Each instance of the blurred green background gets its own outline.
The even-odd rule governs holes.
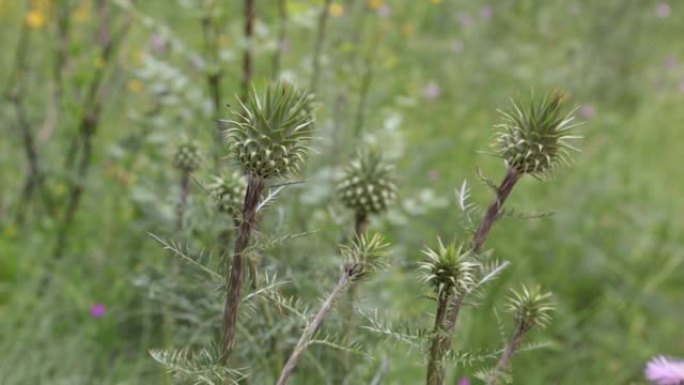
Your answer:
[[[584,138],[571,168],[561,169],[550,182],[524,178],[507,204],[520,211],[554,211],[555,215],[537,220],[504,219],[494,227],[487,245],[499,257],[513,262],[502,278],[489,287],[480,305],[463,311],[454,343],[461,349],[483,352],[498,348],[499,336],[494,308],[500,310],[506,290],[520,283],[539,283],[552,292],[558,309],[551,327],[533,338],[549,345],[520,355],[514,359],[514,384],[643,384],[643,363],[655,354],[684,355],[684,169],[680,158],[684,153],[684,4],[678,1],[622,0],[332,0],[321,52],[317,150],[302,178],[308,182],[289,188],[260,221],[264,231],[278,234],[319,231],[272,249],[261,258],[269,270],[291,280],[303,302],[313,306],[335,278],[335,245],[350,231],[352,218],[334,199],[331,179],[362,141],[377,145],[397,164],[402,198],[387,215],[374,219],[370,227],[385,234],[394,245],[391,269],[359,290],[362,306],[396,320],[408,320],[418,328],[430,329],[434,307],[415,269],[424,245],[434,245],[437,237],[463,237],[453,191],[467,179],[476,202],[486,204],[491,198],[487,187],[478,182],[478,169],[496,181],[504,174],[501,160],[487,155],[500,108],[506,108],[510,97],[561,87],[577,105]],[[167,272],[169,256],[146,232],[173,237],[177,176],[170,163],[175,141],[182,135],[198,140],[209,154],[214,147],[211,103],[205,77],[213,70],[222,70],[222,104],[234,103],[240,91],[242,40],[242,1],[143,0],[131,8],[124,2],[104,1],[114,23],[131,16],[131,32],[112,61],[101,122],[94,140],[94,162],[65,252],[56,263],[52,254],[71,175],[64,167],[85,87],[100,64],[96,42],[98,3],[84,0],[0,1],[0,84],[4,96],[11,87],[21,24],[30,32],[26,69],[21,75],[27,90],[25,102],[46,179],[44,193],[30,206],[23,224],[15,220],[27,164],[11,101],[4,97],[0,109],[0,384],[154,384],[168,381],[147,350],[164,346],[159,317],[165,287],[152,284]],[[309,85],[322,0],[287,0],[286,40],[278,42],[281,22],[277,0],[257,0],[254,46],[255,80],[283,77]],[[425,378],[422,354],[404,345],[381,339],[372,343],[368,367],[375,367],[385,356],[389,365],[383,384],[418,384]],[[182,236],[195,249],[217,252],[216,234],[226,225],[212,210],[204,191],[194,184],[187,233]],[[64,102],[52,132],[43,131],[51,114],[57,14],[68,5],[71,35],[64,81]],[[293,384],[332,383],[316,370],[311,356]],[[210,8],[217,26],[217,57],[203,39],[202,24]],[[451,366],[452,379],[473,374],[483,363]],[[207,181],[214,172],[209,157],[197,179]],[[89,312],[94,303],[106,306],[105,315],[93,318]],[[48,292],[39,290],[47,275],[53,282]],[[207,339],[215,324],[200,330]],[[179,335],[172,345],[184,346]],[[227,107],[217,114],[227,118]]]

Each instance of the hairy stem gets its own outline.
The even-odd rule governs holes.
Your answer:
[[[329,15],[329,11],[331,0],[325,0],[319,16],[316,39],[313,52],[312,73],[310,88],[311,92],[316,93],[318,82],[320,74],[320,58],[326,35],[326,28]]]
[[[455,327],[462,302],[462,296],[453,296],[449,299],[449,303],[445,308],[445,317],[440,313],[440,309],[444,306],[438,301],[438,310],[435,321],[435,335],[428,363],[428,374],[427,385],[443,385],[445,377],[445,368],[441,363],[442,355],[447,351],[455,330]],[[478,253],[486,240],[490,230],[495,221],[500,217],[503,205],[521,176],[514,169],[509,168],[504,178],[496,191],[496,195],[494,199],[490,204],[481,221],[475,233],[471,242],[471,248],[473,252]],[[443,338],[437,334],[438,328],[443,331]]]
[[[245,45],[243,57],[242,95],[242,100],[246,100],[249,92],[249,85],[251,81],[253,69],[252,66],[252,48],[251,48],[253,32],[253,28],[255,13],[255,8],[254,0],[245,0],[245,30],[244,28]]]
[[[359,211],[357,211],[355,217],[355,237],[358,237],[357,238],[366,233],[368,225],[368,218],[366,213]]]
[[[508,368],[511,359],[515,353],[519,346],[526,331],[519,326],[511,337],[504,349],[494,370],[493,376],[487,380],[487,385],[497,385],[499,381],[499,374],[506,370]]]
[[[508,168],[507,172],[503,180],[497,189],[495,198],[488,208],[479,226],[476,231],[471,243],[471,248],[473,252],[478,253],[481,249],[486,239],[493,224],[500,216],[503,205],[510,194],[513,188],[520,178],[522,176],[512,168]]]
[[[185,211],[187,206],[187,202],[189,195],[190,173],[187,171],[181,171],[180,189],[180,193],[179,200],[177,207],[177,219],[176,228],[179,234],[184,230]]]
[[[337,299],[348,286],[351,278],[348,272],[345,271],[332,291],[327,297],[321,306],[319,310],[313,319],[306,327],[282,370],[276,385],[286,385],[299,360],[301,354],[305,351],[319,327]]]
[[[226,282],[228,289],[224,309],[222,330],[223,338],[222,344],[223,354],[223,359],[227,362],[234,348],[237,325],[237,318],[239,305],[241,298],[241,293],[244,276],[243,267],[245,257],[243,254],[249,243],[256,217],[256,212],[264,187],[264,181],[261,177],[250,175],[246,192],[242,212],[242,219],[237,230],[237,238],[235,242],[231,268],[226,278]]]
[[[434,332],[429,353],[426,385],[440,385],[444,383],[445,377],[444,355],[447,353],[453,333],[455,322],[451,323],[448,316],[459,311],[461,303],[460,297],[455,297],[450,289],[446,288],[440,291],[438,298],[437,312],[435,316]],[[451,308],[456,305],[455,309]]]

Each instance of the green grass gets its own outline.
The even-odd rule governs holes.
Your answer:
[[[684,50],[679,41],[684,32],[683,5],[672,1],[670,18],[657,18],[652,1],[461,1],[389,0],[390,18],[352,13],[353,19],[331,18],[320,90],[319,141],[307,175],[314,185],[327,177],[317,171],[354,153],[351,140],[363,61],[347,59],[347,41],[360,29],[362,50],[377,51],[363,131],[380,139],[387,152],[398,154],[402,204],[386,218],[371,223],[394,243],[393,267],[358,291],[363,304],[429,329],[434,308],[414,269],[424,244],[434,245],[437,237],[463,237],[452,192],[467,178],[478,204],[490,200],[488,189],[477,182],[477,167],[496,181],[503,173],[500,160],[486,155],[498,117],[495,109],[507,106],[509,97],[559,86],[569,91],[575,103],[592,106],[595,112],[582,127],[582,149],[571,169],[562,169],[550,183],[524,178],[510,198],[510,207],[530,211],[554,210],[552,217],[531,221],[505,219],[496,225],[486,246],[514,264],[488,291],[479,308],[466,308],[459,323],[456,346],[477,351],[499,348],[495,309],[502,310],[504,292],[520,283],[538,282],[553,292],[558,311],[550,328],[534,336],[534,340],[551,342],[548,348],[524,353],[514,359],[514,384],[643,384],[643,363],[655,354],[683,355],[684,283],[684,172],[679,159],[684,152],[684,89]],[[183,131],[210,146],[212,122],[206,113],[195,113],[188,120],[165,110],[166,122],[157,126],[128,118],[129,113],[142,111],[156,100],[148,93],[153,84],[146,82],[142,93],[131,93],[125,86],[140,73],[136,53],[147,49],[150,30],[136,22],[120,58],[122,73],[111,93],[96,141],[95,164],[88,180],[83,205],[70,232],[68,252],[54,265],[50,257],[58,224],[40,205],[24,226],[14,223],[13,214],[20,192],[25,160],[10,103],[1,104],[0,177],[0,384],[163,384],[166,378],[147,350],[163,346],[159,303],[150,297],[149,287],[134,284],[140,275],[164,272],[169,257],[146,233],[171,234],[177,177],[170,166],[169,142]],[[335,246],[352,219],[336,204],[330,212],[325,206],[329,185],[290,188],[261,221],[264,229],[282,234],[316,229],[320,232],[268,251],[262,258],[282,277],[307,277],[291,285],[313,306],[321,295],[315,290],[335,279]],[[49,25],[34,32],[28,105],[31,117],[38,127],[46,109],[52,41]],[[425,378],[421,354],[401,344],[380,342],[369,365],[371,373],[385,354],[390,363],[384,384],[418,384]],[[174,1],[141,1],[141,10],[163,24],[195,51],[203,52],[198,18]],[[297,21],[316,21],[305,13],[313,1],[295,2],[290,30],[291,50],[283,56],[283,68],[308,83],[307,62],[315,34]],[[53,175],[47,187],[60,210],[66,176],[60,168],[73,127],[74,112],[67,109],[53,139],[40,147],[43,163]],[[222,88],[227,104],[239,90],[240,3],[224,0],[231,11],[225,17],[225,49],[236,57],[222,64],[227,74]],[[0,85],[5,91],[22,13],[20,2],[0,0]],[[216,250],[215,238],[221,226],[203,203],[201,188],[194,188],[197,203],[192,214],[194,246]],[[91,71],[92,47],[88,45],[89,24],[79,25],[72,86]],[[291,383],[304,385],[325,383],[316,370],[316,359],[335,352],[318,346],[315,355],[303,357],[305,370]],[[177,53],[163,58],[182,68],[191,81],[182,87],[207,94],[202,75],[186,66]],[[265,41],[275,34],[276,8],[260,1],[256,15],[270,28]],[[135,157],[124,141],[147,125],[154,129]],[[255,74],[270,77],[271,53],[257,51]],[[424,188],[449,202],[431,207],[417,199]],[[103,318],[92,319],[87,312],[93,303],[104,303],[108,310]],[[423,88],[434,80],[442,93],[434,100],[423,98]],[[452,376],[469,375],[480,367],[452,367]],[[402,116],[396,132],[384,128],[393,116]],[[479,13],[486,4],[493,8],[492,20],[486,22]],[[50,291],[39,293],[45,275],[53,277]],[[465,28],[458,20],[468,14],[473,25]],[[381,31],[377,48],[373,48],[372,31]],[[677,59],[671,68],[664,65],[670,57]],[[457,41],[463,51],[451,50]],[[208,171],[198,177],[208,181]]]

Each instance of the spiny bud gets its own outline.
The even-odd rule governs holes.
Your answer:
[[[555,309],[553,305],[550,301],[551,293],[547,292],[542,292],[541,287],[537,286],[531,289],[524,286],[519,291],[511,290],[511,295],[507,298],[506,310],[514,314],[515,329],[525,332],[535,327],[543,328],[550,322],[551,314]]]
[[[559,91],[555,91],[548,96],[537,100],[531,100],[526,106],[514,100],[509,111],[500,111],[503,117],[503,122],[497,126],[501,131],[495,138],[494,146],[497,150],[499,156],[505,160],[506,164],[520,174],[531,174],[539,176],[547,175],[556,167],[558,163],[569,164],[570,151],[577,151],[568,141],[581,138],[571,134],[571,130],[577,126],[573,116],[574,110],[565,113],[563,94]]]
[[[461,295],[470,291],[475,283],[475,276],[478,265],[472,261],[471,254],[469,250],[465,248],[463,244],[457,245],[454,242],[444,245],[441,239],[438,239],[438,247],[435,249],[427,248],[422,252],[426,257],[425,261],[420,264],[420,268],[425,271],[424,280],[433,286],[438,293],[444,290],[454,290],[456,295]]]
[[[222,177],[215,177],[214,182],[209,186],[209,190],[215,200],[218,211],[228,214],[234,218],[238,218],[244,200],[246,189],[246,179],[240,174],[236,172]]]
[[[233,120],[223,122],[230,124],[225,134],[235,157],[241,165],[246,174],[263,178],[282,177],[300,169],[310,149],[308,145],[312,138],[314,121],[311,95],[287,82],[280,82],[267,86],[263,96],[258,96],[254,89],[245,102],[240,101],[239,108],[233,111],[234,115]]]
[[[174,155],[173,162],[174,167],[182,171],[189,172],[195,171],[199,168],[202,159],[200,151],[198,146],[192,142],[185,142],[178,145],[178,146]]]
[[[380,213],[385,210],[392,201],[396,199],[397,189],[393,173],[394,167],[384,161],[379,153],[371,151],[365,151],[359,153],[346,168],[343,176],[337,187],[338,196],[344,205],[351,209],[364,214]]]
[[[375,234],[371,237],[362,234],[354,239],[350,246],[344,245],[340,247],[342,255],[348,260],[345,266],[345,272],[353,280],[358,280],[370,276],[386,264],[384,257],[386,256],[389,245],[380,234]]]

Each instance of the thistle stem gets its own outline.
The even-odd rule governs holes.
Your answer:
[[[287,384],[288,380],[296,366],[301,355],[306,349],[311,341],[315,332],[317,331],[324,319],[331,309],[336,300],[348,286],[351,278],[348,272],[345,271],[332,291],[325,300],[317,313],[313,319],[306,327],[282,370],[276,385],[283,385]]]
[[[494,223],[500,216],[501,212],[501,208],[510,194],[513,188],[520,178],[521,174],[509,167],[505,176],[499,187],[496,189],[496,196],[489,206],[479,226],[476,231],[471,243],[472,252],[478,253],[485,242],[491,228]]]
[[[187,171],[182,171],[180,183],[180,197],[177,207],[177,220],[176,227],[178,232],[181,233],[184,228],[184,222],[185,214],[189,192],[190,173]]]
[[[494,375],[487,380],[487,385],[498,385],[499,374],[508,368],[511,359],[515,353],[526,331],[519,327],[511,337],[504,349],[494,370]]]
[[[358,237],[357,238],[366,233],[368,226],[368,218],[366,213],[359,211],[357,211],[355,215],[355,237]]]
[[[453,336],[462,301],[462,296],[450,296],[447,300],[449,305],[443,305],[441,295],[438,301],[438,309],[435,320],[435,332],[428,362],[428,370],[427,385],[443,385],[445,377],[445,369],[442,362],[443,356],[447,351],[450,342]],[[486,240],[493,224],[501,215],[501,208],[522,175],[508,167],[506,175],[497,189],[495,198],[490,204],[475,233],[471,242],[471,248],[473,252],[478,253]]]
[[[227,362],[234,348],[237,325],[237,318],[244,275],[243,268],[244,258],[243,254],[249,243],[256,216],[256,211],[263,191],[265,186],[264,181],[261,177],[250,175],[244,201],[242,213],[242,220],[237,230],[237,238],[235,243],[234,250],[230,272],[227,274],[226,281],[228,289],[224,309],[222,330],[223,338],[223,359]]]

